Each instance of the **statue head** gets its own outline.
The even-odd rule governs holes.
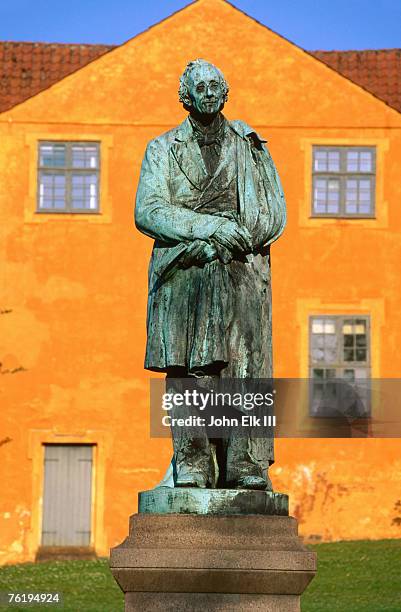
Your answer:
[[[198,114],[203,115],[214,115],[222,109],[228,97],[229,88],[222,72],[214,65],[202,59],[197,59],[188,63],[180,79],[179,95],[179,99],[183,104],[185,109],[190,111],[193,110]]]

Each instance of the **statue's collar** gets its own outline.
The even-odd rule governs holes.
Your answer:
[[[201,134],[203,136],[219,133],[226,121],[225,117],[219,112],[214,119],[210,124],[206,126],[202,124],[194,117],[190,115],[188,117],[189,120],[195,133]]]
[[[179,142],[187,142],[193,138],[193,127],[190,120],[189,116],[176,128],[175,140]],[[238,135],[242,138],[245,138],[254,132],[247,124],[241,121],[230,121],[225,119],[229,127]],[[266,141],[261,140],[262,143]]]

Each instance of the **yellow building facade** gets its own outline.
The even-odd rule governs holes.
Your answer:
[[[201,56],[221,67],[231,87],[225,113],[229,119],[242,119],[265,137],[282,179],[288,207],[288,225],[282,238],[272,247],[274,364],[276,377],[307,378],[311,370],[311,320],[318,326],[329,320],[368,326],[365,370],[373,378],[395,378],[400,375],[401,305],[401,207],[401,114],[288,41],[221,0],[199,0],[31,98],[0,115],[0,259],[2,287],[0,309],[1,413],[0,468],[3,491],[0,502],[0,563],[31,561],[46,542],[44,524],[52,526],[50,489],[63,500],[73,473],[87,483],[85,533],[81,542],[103,556],[126,536],[128,516],[136,511],[138,491],[154,487],[163,475],[171,456],[171,441],[149,437],[149,380],[153,375],[143,370],[147,289],[147,268],[152,242],[137,232],[133,223],[134,196],[146,142],[181,122],[186,116],[177,99],[178,79],[188,61]],[[278,439],[272,478],[275,489],[290,493],[291,513],[299,519],[301,534],[311,540],[401,537],[401,463],[399,439]],[[96,208],[82,212],[41,210],[41,175],[52,175],[43,164],[42,147],[57,145],[96,147],[97,161],[82,171],[97,177]],[[315,177],[316,153],[331,153],[334,166],[347,151],[371,154],[371,214],[313,214],[316,179],[326,184],[326,211],[330,200],[330,179],[325,173]],[[51,463],[65,461],[65,480],[59,491],[52,480]],[[71,448],[90,447],[90,459],[78,458],[70,472]],[[60,458],[51,459],[48,448],[60,447]],[[363,184],[358,182],[358,205],[361,211]],[[61,513],[67,515],[71,509],[64,502]],[[341,180],[363,180],[345,175]]]

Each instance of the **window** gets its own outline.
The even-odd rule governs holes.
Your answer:
[[[311,403],[311,415],[316,416],[368,416],[370,411],[369,383],[370,373],[369,316],[345,316],[314,316],[310,318],[310,375],[312,392]]]
[[[347,147],[343,146],[335,147],[313,146],[313,193],[312,212],[313,216],[325,217],[374,217],[375,186],[375,168],[376,162],[375,147]]]
[[[39,142],[38,193],[38,212],[44,212],[95,213],[99,212],[99,144],[94,142]]]

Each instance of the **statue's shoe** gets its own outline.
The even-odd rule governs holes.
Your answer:
[[[183,473],[178,473],[178,474],[175,480],[175,487],[188,487],[207,488],[208,479],[204,473],[198,472],[187,472]]]
[[[248,463],[245,467],[242,463],[242,470],[238,471],[235,479],[232,479],[228,484],[230,488],[253,490],[260,490],[273,491],[272,484],[266,469],[265,471],[257,465]]]
[[[249,475],[243,477],[238,480],[235,486],[236,489],[264,490],[272,490],[271,482],[269,478],[265,479],[264,477],[260,476],[253,475]]]

